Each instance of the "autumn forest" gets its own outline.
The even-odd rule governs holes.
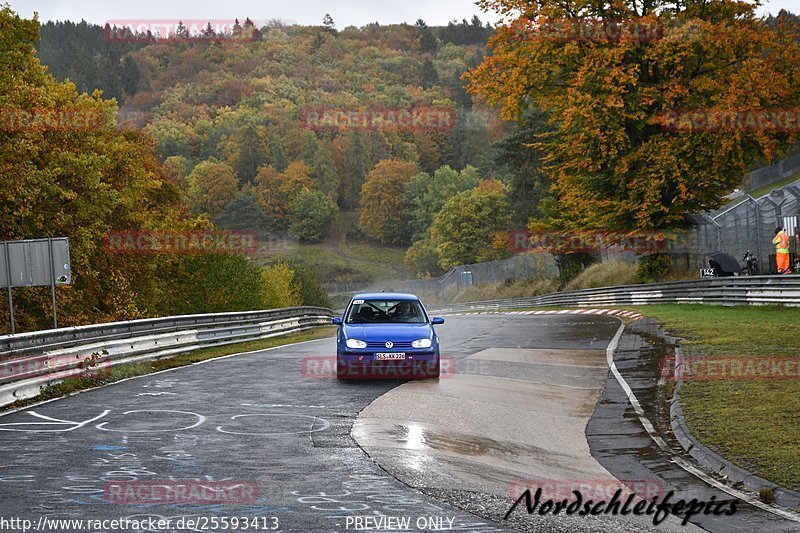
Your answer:
[[[318,270],[297,260],[258,261],[241,254],[110,254],[107,237],[115,232],[245,231],[255,233],[265,245],[278,237],[309,245],[329,241],[338,221],[351,218],[353,239],[401,250],[408,277],[439,276],[451,266],[508,257],[507,232],[527,228],[644,230],[682,227],[690,214],[718,205],[756,162],[777,159],[798,141],[796,128],[714,130],[676,126],[667,120],[688,109],[722,114],[741,109],[788,109],[800,102],[800,24],[793,14],[758,19],[752,6],[728,1],[659,2],[644,13],[637,2],[621,2],[616,13],[596,12],[594,1],[576,0],[573,13],[554,0],[530,4],[514,0],[482,0],[479,4],[505,17],[496,28],[477,18],[429,27],[422,18],[411,24],[339,28],[331,15],[320,14],[320,26],[300,26],[242,18],[224,35],[210,26],[196,35],[183,26],[170,38],[85,23],[23,20],[7,6],[0,9],[0,106],[14,110],[67,109],[102,115],[102,127],[86,130],[0,128],[0,238],[8,240],[50,236],[69,236],[75,283],[58,291],[66,325],[173,314],[329,304]],[[648,36],[597,34],[570,39],[574,25],[543,33],[548,21],[574,17],[575,12],[589,19],[639,20],[658,30]],[[49,291],[27,288],[16,293],[21,330],[37,329],[47,322]]]

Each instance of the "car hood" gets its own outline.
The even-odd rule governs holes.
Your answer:
[[[411,341],[424,338],[430,338],[432,331],[431,325],[427,323],[421,324],[352,324],[343,326],[346,338],[351,338],[365,341],[366,342],[377,342],[389,340],[396,341]]]

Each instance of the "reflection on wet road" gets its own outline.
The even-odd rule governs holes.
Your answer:
[[[508,528],[443,504],[395,480],[370,461],[349,435],[356,414],[379,395],[398,385],[397,381],[345,383],[304,372],[304,359],[331,356],[336,344],[331,338],[196,365],[127,381],[0,417],[0,507],[3,515],[33,520],[77,518],[110,519],[171,519],[172,528],[136,527],[127,531],[173,531],[204,530],[196,524],[190,529],[175,527],[178,520],[237,517],[272,527],[275,518],[280,531],[344,531],[352,517],[424,517],[426,524],[446,523],[455,531],[502,531]],[[222,525],[205,530],[222,531]],[[56,531],[72,531],[67,526]]]
[[[613,488],[607,499],[619,488],[629,492],[591,456],[584,431],[608,376],[605,348],[620,322],[604,317],[551,316],[544,319],[496,315],[479,317],[484,321],[494,321],[497,334],[488,340],[495,346],[469,351],[463,344],[455,355],[458,369],[437,382],[410,382],[388,392],[371,403],[359,416],[353,428],[353,437],[382,467],[407,484],[427,491],[452,489],[475,494],[490,494],[499,498],[517,497],[521,487],[555,486],[587,486]],[[599,519],[608,529],[652,527],[649,517],[606,516]],[[472,328],[477,317],[450,317],[448,323],[459,331]],[[560,516],[560,520],[574,528],[590,526],[584,518]],[[660,527],[690,532],[674,519]],[[542,521],[543,517],[525,515],[519,520]]]
[[[606,498],[623,482],[659,494],[670,465],[659,464],[658,477],[649,469],[633,470],[621,462],[612,474],[590,453],[585,430],[601,394],[609,391],[604,351],[620,322],[603,316],[488,316],[452,317],[439,329],[444,353],[456,363],[439,381],[339,382],[331,376],[309,375],[307,361],[334,355],[333,338],[251,353],[134,379],[0,417],[0,503],[4,516],[29,518],[163,518],[244,517],[262,520],[277,518],[279,531],[352,531],[358,518],[362,530],[379,530],[373,519],[410,517],[427,528],[408,526],[411,532],[445,524],[453,531],[651,531],[651,521],[618,516],[579,517],[529,515],[523,511],[504,521],[511,494],[546,480],[550,491],[556,494],[577,484]],[[175,499],[163,490],[148,501],[142,487],[178,487],[192,495],[200,487],[229,487],[215,498]],[[592,435],[613,435],[624,427],[610,415],[593,426]],[[625,452],[631,458],[646,446],[637,435],[624,434],[633,447]],[[670,518],[658,530],[692,531]],[[602,405],[625,410],[611,397]],[[172,527],[169,531],[201,530]]]

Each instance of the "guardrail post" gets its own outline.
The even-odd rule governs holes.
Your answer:
[[[54,261],[53,254],[53,247],[52,238],[48,238],[48,251],[50,268],[51,282],[51,293],[52,299],[53,315],[54,329],[58,329],[58,325],[56,303],[55,273],[55,268],[53,262]]]
[[[11,329],[11,333],[15,335],[15,323],[13,307],[12,285],[10,262],[10,253],[8,241],[4,241],[6,278],[8,287],[8,297]]]

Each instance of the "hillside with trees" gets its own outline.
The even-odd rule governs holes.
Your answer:
[[[50,237],[69,238],[73,284],[57,288],[60,325],[66,326],[178,314],[262,309],[285,302],[328,305],[327,297],[319,288],[314,274],[301,265],[284,265],[277,276],[262,277],[262,269],[240,253],[115,253],[107,247],[109,236],[120,232],[163,234],[210,232],[215,227],[206,214],[193,215],[178,184],[171,178],[169,166],[161,163],[154,140],[136,129],[117,127],[117,103],[94,94],[80,93],[72,82],[59,82],[48,74],[35,55],[34,45],[38,40],[39,22],[22,19],[7,7],[0,8],[0,48],[6,52],[0,56],[0,205],[0,241]],[[18,331],[44,329],[51,325],[50,287],[14,288],[15,315]],[[63,123],[42,124],[14,122],[11,117],[42,116],[43,111],[66,118]],[[9,331],[8,307],[0,309],[0,331]],[[219,178],[228,170],[208,163],[204,171]],[[68,119],[87,119],[99,119],[71,124]],[[215,187],[224,188],[223,180],[214,180]]]
[[[97,87],[121,102],[120,121],[154,139],[159,157],[194,215],[206,216],[222,229],[256,229],[263,236],[284,236],[307,244],[326,240],[340,212],[359,211],[357,228],[350,228],[357,239],[403,248],[427,238],[435,216],[450,197],[488,178],[500,178],[528,212],[547,189],[545,180],[536,177],[531,188],[524,147],[509,136],[514,127],[499,120],[496,111],[474,104],[462,76],[482,62],[486,41],[495,31],[476,18],[431,28],[422,20],[409,24],[338,29],[328,15],[320,26],[287,26],[275,20],[258,29],[246,18],[241,31],[249,30],[251,39],[237,39],[233,34],[211,38],[158,39],[150,35],[129,35],[118,42],[105,37],[121,34],[116,28],[53,22],[44,25],[38,53],[57,77],[74,79],[80,88],[90,91]],[[386,115],[411,110],[445,112],[453,119],[442,128],[402,127],[388,123],[377,127],[315,127],[307,117],[324,111],[366,113],[377,111]],[[413,273],[434,273],[442,270],[436,251],[425,267],[415,264],[415,252],[407,258]],[[404,172],[379,175],[402,162]],[[499,155],[510,150],[521,154],[516,161]]]
[[[328,14],[318,26],[287,25],[277,20],[261,25],[246,17],[227,34],[217,34],[210,26],[195,36],[181,25],[177,35],[126,34],[117,28],[67,23],[47,23],[36,52],[56,77],[74,79],[79,90],[101,89],[118,100],[121,131],[152,140],[155,157],[187,217],[221,229],[257,231],[269,244],[284,239],[302,244],[293,254],[267,249],[261,264],[315,264],[325,281],[370,281],[375,273],[353,270],[362,257],[385,257],[387,265],[403,264],[415,276],[438,275],[453,265],[508,257],[507,232],[516,229],[583,231],[602,230],[628,231],[682,227],[691,213],[716,207],[754,162],[779,158],[797,139],[797,131],[677,131],[664,122],[670,113],[692,110],[721,113],[739,109],[789,109],[798,99],[798,17],[786,12],[766,20],[756,17],[753,6],[722,1],[712,13],[703,2],[668,3],[658,12],[624,1],[613,17],[655,24],[661,31],[653,38],[542,38],[533,22],[543,15],[568,19],[572,12],[549,0],[533,11],[517,0],[489,0],[478,3],[506,17],[495,30],[476,18],[433,28],[424,23],[339,28]],[[590,20],[611,16],[587,0],[575,3]],[[401,121],[402,113],[423,117],[409,126]]]

